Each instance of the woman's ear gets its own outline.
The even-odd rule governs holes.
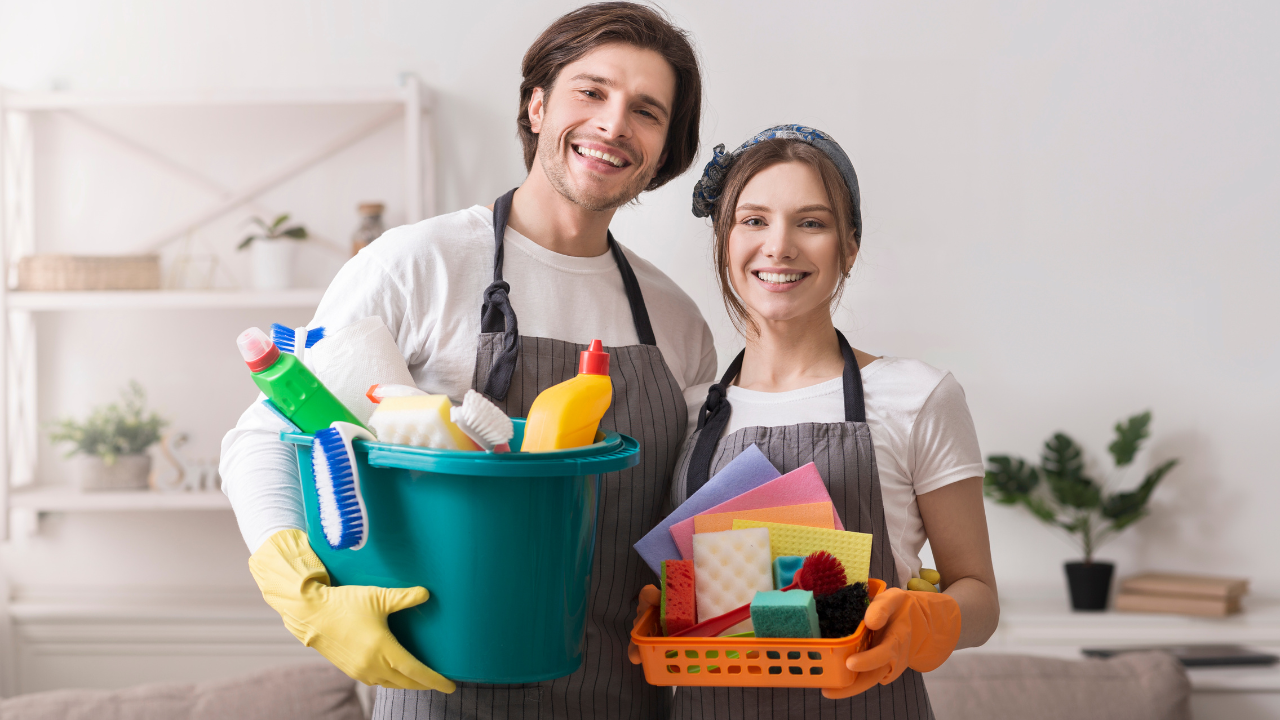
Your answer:
[[[533,90],[529,103],[528,112],[531,132],[536,134],[540,133],[540,127],[542,122],[545,98],[545,93],[542,87],[538,87]]]
[[[843,270],[844,277],[849,277],[853,265],[856,259],[859,249],[859,247],[856,241],[850,243],[852,246],[847,256],[844,269]]]

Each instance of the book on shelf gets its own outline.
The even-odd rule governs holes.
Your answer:
[[[1219,598],[1178,595],[1161,595],[1126,592],[1122,589],[1114,598],[1113,609],[1120,611],[1180,614],[1211,617],[1224,617],[1241,611],[1240,596]]]
[[[1186,597],[1220,599],[1239,598],[1248,592],[1248,579],[1181,574],[1151,572],[1128,577],[1123,579],[1120,584],[1120,592],[1148,595],[1164,595]]]

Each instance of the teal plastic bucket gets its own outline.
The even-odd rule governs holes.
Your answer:
[[[541,682],[571,674],[580,667],[594,550],[600,474],[636,466],[640,447],[634,438],[611,432],[592,446],[537,454],[446,451],[362,441],[354,443],[368,523],[368,540],[359,550],[331,550],[320,527],[317,493],[311,472],[311,435],[284,433],[280,438],[296,445],[310,542],[336,585],[425,586],[431,595],[425,604],[392,614],[388,620],[391,631],[407,650],[437,672],[455,681],[504,684]],[[512,449],[522,441],[524,421],[516,418]]]

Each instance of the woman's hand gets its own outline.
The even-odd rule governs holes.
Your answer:
[[[837,690],[822,690],[825,696],[832,699],[848,697],[865,691],[876,684],[889,684],[898,678],[908,667],[921,672],[933,671],[947,659],[955,647],[961,633],[961,614],[957,602],[946,594],[908,591],[892,587],[879,594],[868,608],[864,620],[867,630],[873,632],[874,644],[868,650],[851,655],[845,662],[848,669],[858,674],[853,684]]]
[[[638,597],[636,618],[633,623],[633,629],[637,626],[646,612],[661,601],[661,594],[656,586],[650,584],[643,587]],[[628,646],[628,657],[632,664],[641,664],[642,659],[638,648],[632,640]]]

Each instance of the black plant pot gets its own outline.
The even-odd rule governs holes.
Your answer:
[[[1073,610],[1103,611],[1107,608],[1109,593],[1114,567],[1112,563],[1098,562],[1088,563],[1073,562],[1065,564]]]

